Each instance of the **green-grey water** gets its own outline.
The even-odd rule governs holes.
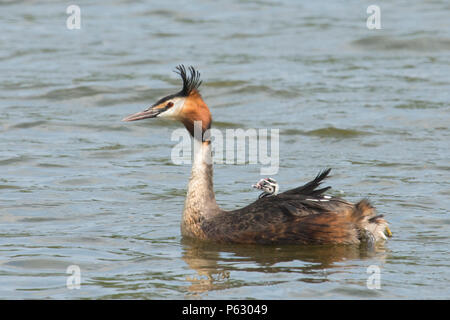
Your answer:
[[[68,30],[66,24],[68,3],[57,1],[0,1],[0,299],[97,299],[101,298],[142,299],[450,299],[449,230],[449,196],[450,6],[448,1],[353,1],[300,2],[296,1],[112,1],[96,4],[90,1],[76,1],[81,10],[81,30]],[[179,63],[196,66],[203,75],[202,95],[211,109],[215,128],[268,128],[280,129],[280,168],[275,177],[283,190],[303,184],[324,168],[332,166],[331,193],[355,201],[366,196],[388,220],[395,236],[372,252],[353,247],[277,246],[251,246],[196,243],[181,238],[179,225],[190,167],[171,162],[171,133],[181,125],[157,120],[122,123],[122,117],[147,107],[162,96],[179,91],[180,81],[172,71]],[[220,164],[215,166],[215,190],[218,203],[227,210],[247,205],[259,195],[250,186],[261,178],[259,164]],[[369,30],[366,26],[368,5],[380,5],[382,30]],[[68,289],[66,269],[75,264],[81,271],[81,289]],[[380,289],[368,289],[369,266],[379,267]]]

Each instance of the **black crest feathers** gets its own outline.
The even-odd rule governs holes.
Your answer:
[[[174,72],[180,75],[182,79],[183,83],[183,87],[179,94],[183,96],[189,96],[190,93],[194,90],[198,90],[198,89],[202,82],[200,79],[200,73],[191,66],[186,70],[186,69],[184,65],[180,65],[175,68]]]

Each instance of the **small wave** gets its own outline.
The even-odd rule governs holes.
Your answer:
[[[217,88],[232,87],[241,86],[247,84],[247,82],[246,81],[238,80],[218,80],[216,81],[208,81],[207,86],[210,87]]]
[[[4,265],[23,269],[36,270],[48,269],[51,270],[64,270],[70,265],[70,261],[65,261],[53,259],[35,258],[28,259],[18,258],[14,258],[3,264]]]
[[[0,189],[20,189],[20,187],[19,186],[11,185],[0,185]]]
[[[113,66],[136,66],[143,65],[143,66],[151,64],[158,64],[162,62],[160,60],[150,59],[139,59],[137,60],[133,60],[121,62],[113,64],[110,65]]]
[[[41,163],[37,164],[38,167],[47,168],[68,168],[68,166],[59,164],[49,163]]]
[[[234,33],[230,35],[225,36],[223,39],[227,40],[228,39],[244,39],[261,38],[266,37],[274,35],[270,33],[253,33],[237,32],[239,33]]]
[[[299,91],[284,90],[276,89],[270,87],[265,85],[248,85],[234,91],[232,92],[236,94],[248,93],[252,93],[259,92],[268,94],[272,96],[275,96],[288,98],[292,98],[296,97],[300,95]]]
[[[158,9],[154,10],[148,10],[141,12],[140,12],[136,15],[143,16],[153,16],[170,17],[168,18],[175,16],[177,13],[177,11],[168,10],[162,9]]]
[[[226,129],[229,128],[242,128],[242,124],[235,123],[222,121],[214,121],[213,127],[216,128]]]
[[[2,160],[0,160],[0,166],[5,165],[9,165],[22,162],[26,162],[30,160],[31,158],[27,156],[22,155],[20,156],[14,157]]]
[[[65,219],[56,218],[50,217],[26,217],[19,220],[21,222],[29,222],[33,223],[38,222],[43,222],[60,221],[64,221]]]

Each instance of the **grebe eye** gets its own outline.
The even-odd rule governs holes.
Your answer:
[[[171,100],[167,105],[167,107],[172,107],[174,104]]]

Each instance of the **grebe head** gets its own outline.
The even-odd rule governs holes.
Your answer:
[[[200,73],[191,66],[187,71],[184,65],[178,65],[175,71],[182,78],[183,84],[181,91],[167,96],[160,99],[148,108],[140,112],[128,116],[121,121],[133,121],[151,118],[163,118],[181,121],[189,132],[194,136],[194,123],[200,120],[203,133],[210,128],[212,119],[210,111],[200,94],[198,89],[202,82],[200,79]]]
[[[275,179],[271,178],[264,178],[266,179],[262,179],[256,184],[252,185],[252,187],[262,190],[263,190],[263,193],[258,197],[260,198],[268,196],[273,196],[278,194],[279,190],[279,186]]]

